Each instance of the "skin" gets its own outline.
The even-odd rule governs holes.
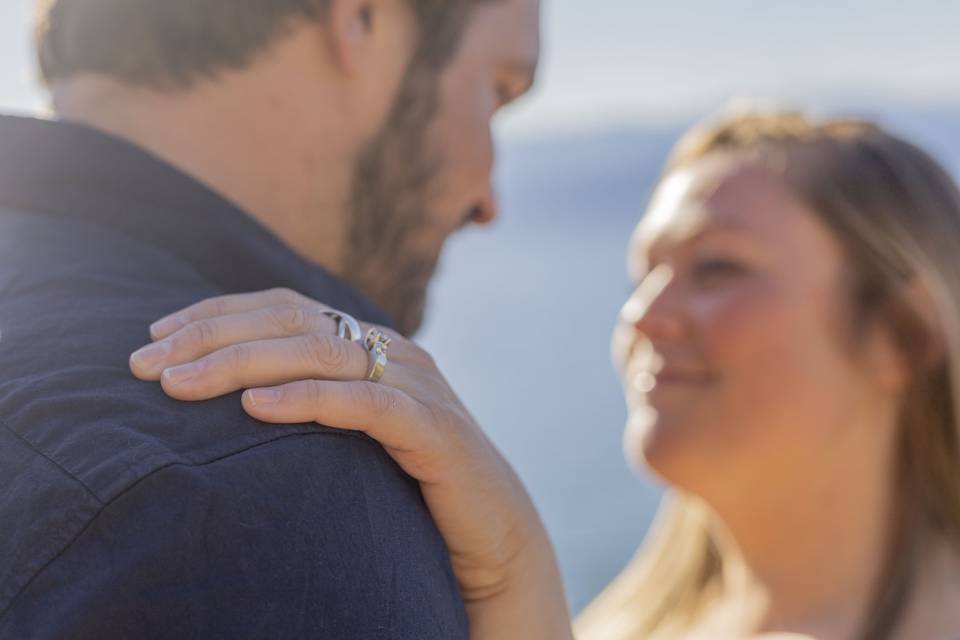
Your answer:
[[[718,533],[731,569],[725,574],[725,593],[708,610],[690,638],[849,638],[860,624],[889,531],[896,409],[907,378],[906,369],[882,324],[858,327],[858,341],[851,342],[842,250],[824,226],[772,174],[748,163],[726,159],[701,163],[666,180],[635,236],[629,259],[638,288],[624,308],[614,341],[615,359],[624,374],[631,416],[625,439],[628,454],[668,483],[703,497],[718,515]],[[148,367],[134,355],[130,365],[139,378],[159,381],[172,398],[197,401],[245,388],[243,408],[263,422],[315,422],[370,433],[423,487],[427,503],[449,545],[476,638],[570,638],[568,619],[556,564],[543,528],[519,480],[450,390],[427,353],[395,334],[386,375],[380,384],[362,382],[370,363],[362,346],[337,339],[322,305],[290,291],[278,290],[204,301],[158,322],[151,331],[167,355]],[[897,638],[951,638],[960,635],[960,564],[954,550],[943,540],[933,539],[919,571],[920,579]]]
[[[638,288],[623,309],[613,349],[624,378],[631,413],[625,437],[628,456],[672,486],[703,498],[717,514],[719,535],[733,569],[726,577],[727,593],[706,616],[697,632],[706,637],[748,637],[775,632],[820,639],[853,637],[863,617],[883,557],[892,515],[898,410],[908,377],[907,367],[882,323],[852,327],[843,250],[824,224],[772,174],[748,161],[719,157],[674,174],[661,186],[649,213],[634,235],[629,263]],[[944,609],[939,610],[943,630],[960,628]],[[955,554],[945,553],[949,567],[956,568]]]
[[[453,393],[427,353],[394,332],[380,327],[392,340],[389,365],[380,384],[365,382],[370,356],[362,345],[335,338],[335,324],[322,313],[328,307],[286,289],[208,299],[158,322],[150,329],[161,359],[149,361],[138,352],[131,357],[131,369],[141,380],[160,381],[166,393],[180,400],[199,401],[246,388],[242,402],[247,413],[267,423],[315,422],[363,432],[378,440],[404,470],[420,482],[424,498],[446,542],[470,621],[472,639],[559,640],[573,636],[557,563],[544,527],[520,480]]]
[[[632,457],[672,485],[703,496],[719,515],[728,554],[740,569],[729,576],[729,595],[702,620],[701,635],[712,638],[782,632],[823,639],[848,637],[860,618],[888,530],[896,407],[905,372],[883,331],[870,329],[855,353],[842,340],[841,252],[824,228],[769,175],[720,167],[699,167],[692,175],[676,176],[637,235],[631,256],[639,288],[624,312],[620,349],[632,415],[625,440]],[[447,237],[467,224],[490,222],[497,214],[490,181],[493,159],[489,122],[500,107],[525,92],[532,83],[539,44],[537,1],[506,0],[478,9],[456,57],[438,80],[438,115],[429,122],[415,164],[430,168],[425,186],[386,193],[406,202],[403,281],[382,287],[392,272],[375,262],[379,253],[350,242],[361,161],[390,133],[391,113],[416,41],[414,21],[401,0],[334,0],[327,23],[298,25],[248,68],[173,94],[137,89],[102,77],[79,76],[52,88],[56,114],[132,140],[190,173],[242,207],[303,256],[356,284],[398,318],[403,333],[415,332],[423,313],[425,290]],[[198,401],[245,388],[244,409],[265,422],[312,422],[365,431],[379,440],[404,469],[421,482],[427,503],[447,541],[476,638],[570,638],[569,617],[549,539],[519,480],[463,407],[424,352],[396,335],[384,384],[363,383],[369,357],[361,347],[337,340],[320,304],[284,290],[207,301],[161,321],[154,329],[155,350],[132,355],[130,368],[143,380],[158,380],[173,398]],[[902,637],[938,637],[960,632],[956,613],[956,556],[943,545],[934,545]],[[710,252],[733,256],[746,272],[725,267],[696,272],[694,256]],[[739,226],[725,235],[691,236],[721,222]],[[358,278],[352,274],[373,260],[375,267]],[[412,288],[392,299],[399,285]]]
[[[53,106],[59,118],[81,122],[132,141],[189,173],[244,209],[300,255],[355,285],[393,316],[401,333],[415,333],[423,319],[426,291],[446,239],[466,225],[493,222],[497,212],[491,181],[494,158],[490,130],[493,115],[532,87],[539,51],[539,0],[506,0],[477,4],[458,52],[441,74],[406,93],[426,105],[436,92],[436,113],[425,110],[419,120],[395,122],[397,100],[409,83],[408,66],[418,42],[416,22],[405,0],[332,0],[328,19],[321,23],[300,22],[241,71],[226,72],[181,91],[166,92],[135,87],[99,75],[83,74],[52,86]],[[372,204],[356,195],[377,193]],[[381,243],[368,241],[385,228]]]
[[[530,1],[488,5],[477,10],[447,73],[442,74],[437,83],[432,68],[408,77],[398,100],[405,108],[394,112],[383,134],[362,154],[354,182],[349,247],[343,272],[345,278],[391,311],[398,330],[409,335],[421,324],[425,310],[427,289],[436,269],[447,237],[470,223],[489,223],[497,214],[490,181],[494,152],[489,122],[497,110],[528,91],[533,80],[539,46],[539,5]],[[439,110],[435,119],[429,116],[434,106]]]

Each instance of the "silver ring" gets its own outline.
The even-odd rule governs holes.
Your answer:
[[[370,354],[370,360],[371,366],[366,379],[371,382],[377,383],[381,381],[385,372],[388,363],[387,352],[392,340],[381,331],[376,329],[371,329],[368,333],[364,342]]]
[[[352,342],[361,342],[362,338],[362,330],[358,321],[350,315],[340,311],[331,310],[321,312],[337,322],[337,334],[339,338],[348,340]]]

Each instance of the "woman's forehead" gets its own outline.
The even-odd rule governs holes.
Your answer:
[[[820,243],[824,230],[807,228],[821,225],[808,209],[776,175],[767,168],[754,162],[739,162],[730,158],[700,163],[675,171],[665,179],[656,192],[647,213],[636,228],[631,243],[631,261],[644,261],[650,253],[680,245],[715,232],[735,234],[745,239],[768,247],[799,243],[810,249],[810,242]]]
[[[752,210],[758,208],[756,200],[769,199],[765,182],[770,182],[770,177],[764,177],[761,169],[753,168],[727,161],[710,163],[701,163],[675,171],[665,178],[655,193],[647,212],[635,231],[633,244],[650,247],[655,244],[672,244],[682,242],[713,228],[734,231],[741,230],[746,231],[758,221],[751,220]]]

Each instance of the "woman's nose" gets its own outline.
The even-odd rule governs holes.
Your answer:
[[[660,265],[648,274],[634,293],[621,309],[620,318],[622,322],[631,326],[650,340],[675,338],[680,334],[682,327],[671,293],[671,284],[674,278],[673,270],[669,266]]]

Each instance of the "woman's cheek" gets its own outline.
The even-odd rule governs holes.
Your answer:
[[[745,285],[701,294],[693,305],[693,314],[700,336],[708,365],[722,369],[734,365],[746,355],[751,353],[759,344],[767,344],[771,338],[775,338],[785,319],[784,310],[779,308],[777,292],[769,287],[754,285]]]
[[[809,410],[811,379],[821,374],[811,367],[819,348],[807,312],[797,306],[796,294],[773,286],[758,285],[727,292],[704,301],[702,308],[702,336],[709,363],[717,379],[713,401],[715,415],[729,436],[736,434],[744,449],[741,453],[748,456],[779,445],[781,435],[796,432],[792,424]]]
[[[715,293],[703,297],[697,304],[694,312],[699,328],[698,333],[705,364],[717,382],[712,397],[719,415],[727,414],[732,424],[762,423],[774,415],[761,416],[777,408],[764,406],[767,400],[774,404],[780,402],[783,390],[794,386],[798,361],[804,359],[802,351],[806,349],[795,309],[791,309],[790,294],[771,284],[757,282]]]

